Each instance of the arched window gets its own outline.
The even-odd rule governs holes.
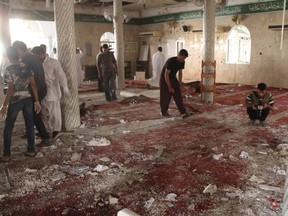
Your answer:
[[[115,43],[114,34],[110,32],[106,32],[101,36],[100,41],[102,47],[103,44],[107,44],[109,47],[111,52],[114,52],[115,47]]]
[[[177,51],[176,56],[182,48],[183,49],[184,49],[185,41],[182,37],[181,37],[177,39],[176,44],[176,53]]]
[[[235,64],[248,64],[250,63],[251,49],[251,37],[248,28],[243,25],[237,24],[239,25],[236,25],[230,30],[227,42],[227,48],[226,63]]]

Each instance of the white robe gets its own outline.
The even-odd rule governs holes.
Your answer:
[[[159,84],[161,72],[165,63],[165,58],[163,53],[159,51],[157,51],[152,57],[152,77],[148,82],[151,86],[158,87],[159,87]]]
[[[81,60],[83,56],[83,53],[77,53],[76,56],[76,64],[77,74],[78,86],[82,85],[83,83],[84,75],[84,71],[82,69],[82,65]]]
[[[61,131],[62,124],[62,120],[60,104],[60,100],[62,96],[61,88],[63,91],[64,95],[69,95],[69,91],[67,83],[66,75],[63,70],[59,61],[51,58],[47,56],[44,62],[43,61],[43,65],[45,76],[45,80],[47,87],[47,94],[44,98],[41,103],[42,107],[42,111],[41,112],[45,126],[48,132]]]

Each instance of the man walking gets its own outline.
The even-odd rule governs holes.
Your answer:
[[[185,64],[185,60],[188,56],[188,54],[187,50],[183,49],[181,49],[176,57],[172,57],[167,60],[162,70],[160,80],[160,99],[161,115],[164,117],[171,117],[168,113],[169,104],[172,96],[182,117],[183,119],[192,115],[191,113],[187,113],[183,103],[183,100],[181,92],[182,80],[182,71],[184,68]],[[176,76],[178,72],[178,80]]]
[[[107,101],[117,100],[116,93],[116,75],[118,75],[117,68],[116,60],[113,53],[109,51],[109,48],[107,44],[105,44],[101,47],[103,48],[103,53],[100,54],[99,57],[100,72],[102,77],[103,77],[103,84],[105,95]]]
[[[46,95],[47,93],[47,87],[45,82],[45,78],[44,71],[42,63],[38,57],[33,55],[29,52],[25,43],[21,41],[14,41],[13,45],[17,50],[22,62],[24,66],[27,71],[31,71],[34,75],[35,81],[37,86],[39,102],[41,103],[41,102]],[[39,144],[35,145],[38,146],[38,145],[42,146],[42,145],[47,147],[51,145],[49,140],[50,138],[49,133],[47,133],[45,126],[42,120],[41,112],[37,113],[33,111],[34,119],[34,124],[36,127],[42,140]],[[32,97],[34,103],[36,102],[34,97]]]

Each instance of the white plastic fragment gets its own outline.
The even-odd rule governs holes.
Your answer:
[[[277,170],[276,175],[281,176],[286,176],[286,171],[284,170]]]
[[[107,139],[103,137],[99,138],[92,138],[92,140],[91,140],[85,145],[90,146],[107,146],[111,144],[111,142]]]
[[[117,213],[117,216],[140,216],[140,215],[126,208],[124,209],[123,209]]]

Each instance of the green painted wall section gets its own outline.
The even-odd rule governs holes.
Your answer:
[[[283,0],[275,0],[273,1],[241,5],[229,6],[222,8],[218,8],[216,11],[216,16],[226,16],[240,14],[244,14],[257,13],[277,11],[283,10],[283,6],[284,4]],[[142,18],[133,18],[126,24],[137,25],[142,25],[158,23],[175,21],[197,19],[201,19],[203,16],[203,10],[196,10],[192,11],[170,14],[150,17]],[[34,20],[42,20],[51,21],[55,18],[53,12],[37,11],[22,10],[12,9],[10,15],[11,18],[22,18]],[[75,15],[75,22],[85,22],[108,23],[113,23],[108,21],[101,15],[76,14]],[[288,7],[286,4],[286,11]]]

